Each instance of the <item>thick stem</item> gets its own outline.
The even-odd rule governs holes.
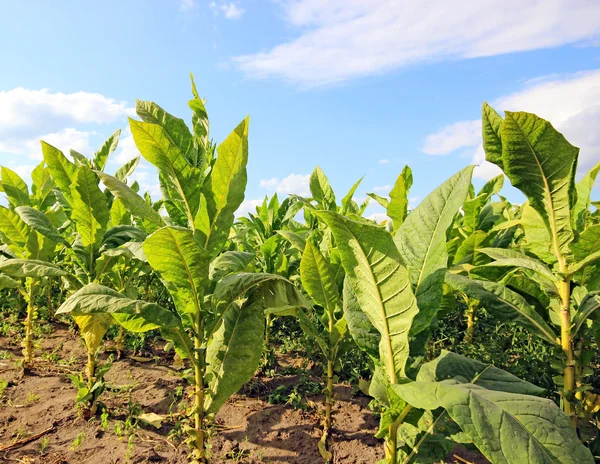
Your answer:
[[[202,347],[202,338],[204,331],[200,310],[196,317],[196,332],[194,340],[195,354],[196,361],[195,364],[195,409],[194,416],[196,433],[195,448],[197,462],[203,463],[207,462],[206,457],[206,447],[205,445],[206,439],[204,401],[204,372],[205,360],[204,351]]]
[[[465,342],[468,344],[472,344],[475,326],[475,314],[477,306],[476,302],[472,300],[468,300],[467,305],[468,303],[467,314],[467,328],[465,336]]]
[[[329,435],[331,430],[332,422],[331,416],[332,408],[334,400],[333,389],[333,361],[328,359],[327,368],[327,385],[325,411],[325,423],[324,434]]]
[[[576,426],[576,417],[574,409],[569,399],[575,389],[575,363],[571,330],[570,303],[570,283],[569,279],[563,279],[559,284],[559,290],[561,301],[561,310],[560,314],[561,328],[561,344],[564,357],[564,366],[563,405],[563,410],[566,414],[571,416],[574,426]]]
[[[88,356],[87,367],[86,369],[87,373],[88,389],[91,390],[95,383],[96,379],[95,380],[96,364],[96,354],[88,351]],[[93,417],[96,413],[97,404],[92,398],[89,410],[90,417]]]
[[[34,279],[32,278],[28,281],[29,289],[27,295],[27,315],[25,321],[25,326],[26,332],[23,346],[24,348],[23,352],[24,356],[24,366],[27,370],[32,367],[33,361],[32,348],[33,350],[33,321],[35,317],[34,302]]]
[[[265,352],[268,353],[270,348],[270,336],[271,318],[272,318],[271,314],[267,314],[266,317],[265,338]]]
[[[397,435],[398,429],[406,417],[412,409],[412,405],[407,405],[400,415],[389,427],[388,432],[388,436],[385,443],[386,456],[387,464],[397,464]]]

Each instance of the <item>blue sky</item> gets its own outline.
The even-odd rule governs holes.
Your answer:
[[[405,163],[413,168],[415,182],[411,195],[413,205],[443,180],[472,161],[482,166],[476,170],[476,185],[498,172],[482,159],[478,120],[483,99],[500,109],[532,111],[551,120],[575,144],[581,147],[580,172],[590,168],[600,156],[600,1],[529,0],[450,1],[340,0],[218,0],[72,1],[28,1],[4,3],[0,25],[0,162],[26,176],[40,158],[40,138],[68,152],[69,147],[90,155],[116,128],[123,128],[121,146],[113,156],[109,172],[137,153],[126,128],[135,98],[153,100],[172,113],[189,121],[189,71],[194,73],[199,91],[207,100],[213,139],[221,141],[246,114],[251,115],[249,177],[244,212],[268,193],[306,193],[308,176],[317,163],[326,173],[341,198],[356,179],[366,175],[357,197],[373,191],[385,195]],[[136,176],[142,186],[157,195],[155,172],[142,162]]]

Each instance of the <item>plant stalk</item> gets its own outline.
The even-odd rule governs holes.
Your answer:
[[[88,355],[87,368],[87,372],[88,390],[92,391],[91,390],[95,383],[96,362],[96,358],[95,353],[88,351],[87,357]],[[89,410],[90,417],[95,416],[97,407],[96,402],[92,399]]]
[[[404,409],[400,415],[389,427],[388,436],[385,444],[386,452],[386,459],[388,464],[397,464],[397,437],[398,429],[406,417],[412,409],[412,405],[407,405]]]
[[[34,303],[34,278],[29,279],[29,288],[27,294],[27,315],[25,321],[25,327],[26,331],[24,343],[24,366],[27,370],[32,367],[33,361],[32,351],[33,347],[33,320],[35,316]]]
[[[207,462],[206,455],[206,439],[205,422],[204,399],[204,377],[205,355],[202,346],[202,336],[204,332],[202,321],[201,312],[198,311],[196,317],[196,333],[194,338],[195,356],[196,360],[195,365],[195,398],[194,419],[196,432],[195,447],[197,462],[202,463]]]
[[[472,344],[473,340],[475,325],[475,314],[477,306],[476,302],[469,299],[467,303],[468,304],[467,313],[467,327],[464,341],[468,344]]]
[[[577,420],[573,406],[569,399],[575,389],[575,362],[571,329],[570,302],[570,280],[567,278],[559,282],[559,292],[561,300],[561,310],[560,314],[561,328],[561,345],[564,357],[563,411],[572,418],[573,425],[577,426]]]

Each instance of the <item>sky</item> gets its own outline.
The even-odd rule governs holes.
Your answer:
[[[414,184],[409,197],[413,207],[441,182],[470,163],[477,164],[474,181],[477,187],[500,172],[486,161],[481,146],[480,111],[484,100],[500,111],[530,111],[551,121],[581,151],[578,172],[580,176],[600,159],[600,1],[594,0],[364,0],[213,0],[43,1],[3,1],[0,22],[0,162],[28,179],[34,166],[41,161],[40,139],[68,152],[70,148],[90,156],[114,130],[122,129],[121,141],[106,170],[112,173],[123,163],[139,154],[128,130],[127,117],[135,117],[135,99],[150,100],[189,122],[190,72],[194,74],[200,95],[206,98],[213,140],[220,141],[250,113],[248,181],[245,201],[238,213],[250,211],[268,194],[308,194],[308,177],[317,164],[325,171],[340,199],[358,178],[365,177],[355,197],[363,199],[368,191],[386,196],[405,163],[413,169]],[[146,161],[141,163],[133,177],[156,198],[159,193],[156,173]],[[379,218],[382,209],[373,204],[367,213]],[[508,188],[508,198],[520,198]]]

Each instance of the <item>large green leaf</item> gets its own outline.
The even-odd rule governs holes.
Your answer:
[[[377,359],[379,356],[379,347],[381,336],[370,321],[366,313],[362,311],[347,276],[344,281],[343,290],[343,307],[344,317],[347,322],[349,333],[359,348],[364,351],[372,358]]]
[[[206,252],[196,241],[191,230],[169,226],[160,229],[148,236],[143,245],[143,249],[152,268],[160,273],[162,278],[170,284],[168,287],[179,312],[183,314],[195,314],[200,311],[203,303],[203,292],[208,279],[208,275],[210,259]]]
[[[386,209],[386,213],[392,220],[393,230],[397,230],[401,226],[408,214],[408,194],[413,182],[412,171],[408,165],[406,165],[397,179],[390,193],[390,200]]]
[[[25,247],[28,241],[30,232],[29,228],[16,212],[0,205],[0,233],[13,244],[15,245],[16,249],[12,251],[16,252]]]
[[[75,223],[76,228],[81,238],[82,244],[85,247],[91,246],[96,250],[100,245],[109,220],[109,211],[106,198],[98,186],[97,177],[93,171],[83,165],[78,170],[74,178],[71,186],[72,208],[71,218]]]
[[[5,192],[11,204],[16,207],[21,206],[26,206],[30,205],[29,193],[27,185],[17,173],[6,167],[2,166],[0,169],[1,173],[3,191]]]
[[[206,248],[214,257],[218,254],[226,241],[234,221],[234,214],[243,201],[247,180],[246,166],[248,159],[248,131],[249,117],[243,120],[217,148],[218,156],[205,185],[203,199],[206,198],[206,205],[199,210],[199,216],[196,221],[196,227],[203,234],[202,238]]]
[[[455,290],[463,293],[472,299],[480,301],[487,311],[502,321],[513,321],[531,330],[538,336],[543,338],[552,344],[559,345],[558,337],[539,314],[522,296],[500,284],[493,282],[471,279],[463,276],[447,273],[446,282]]]
[[[576,184],[577,197],[577,201],[572,210],[573,227],[580,232],[584,230],[587,217],[589,215],[590,203],[590,197],[593,186],[597,176],[600,171],[600,161]]]
[[[334,192],[324,172],[317,166],[311,174],[309,184],[310,189],[313,199],[324,209],[335,209],[336,201]]]
[[[255,257],[255,253],[236,251],[228,251],[223,253],[213,260],[210,265],[209,276],[211,280],[217,281],[225,276],[235,272],[240,272],[245,270]]]
[[[576,194],[574,180],[579,150],[568,142],[550,123],[531,113],[506,111],[501,131],[502,147],[502,163],[504,171],[513,186],[521,190],[528,198],[531,206],[540,214],[550,233],[554,253],[558,256],[568,253],[568,245],[574,238],[571,220],[571,208],[575,205]]]
[[[70,246],[69,242],[64,238],[43,212],[28,206],[22,206],[15,208],[15,212],[20,216],[24,223],[44,236],[58,243],[61,243],[67,246]]]
[[[300,275],[303,287],[314,302],[324,308],[329,312],[334,311],[338,303],[339,297],[339,292],[336,283],[335,276],[328,261],[323,256],[310,239],[306,244],[302,257],[300,265]]]
[[[437,359],[424,365],[417,376],[417,381],[401,385],[391,385],[393,391],[414,407],[432,410],[443,408],[488,459],[494,463],[518,464],[523,463],[594,463],[592,455],[580,441],[568,417],[551,400],[534,396],[541,394],[543,390],[504,371],[452,353],[444,352]]]
[[[104,142],[102,146],[95,154],[93,160],[93,164],[95,169],[101,171],[103,170],[105,166],[109,156],[116,148],[118,144],[121,130],[119,129],[114,133]]]
[[[590,256],[600,252],[600,223],[586,228],[580,235],[579,239],[576,243],[572,243],[570,247],[572,251],[576,263],[580,263]],[[573,277],[576,282],[590,290],[600,290],[600,263],[597,262],[587,266]]]
[[[160,125],[164,129],[166,133],[189,161],[194,160],[196,155],[193,141],[193,137],[183,119],[171,115],[154,102],[136,100],[136,113],[144,122]]]
[[[15,288],[19,287],[19,282],[6,275],[0,274],[0,289]]]
[[[352,220],[333,212],[319,211],[314,213],[324,221],[332,232],[341,256],[343,266],[360,307],[367,315],[370,321],[381,335],[380,348],[380,358],[392,383],[399,377],[404,375],[405,367],[409,352],[409,332],[414,318],[418,311],[416,300],[412,292],[407,270],[401,263],[400,256],[389,233],[380,227]]]
[[[262,301],[251,297],[242,307],[235,305],[223,315],[223,321],[220,327],[214,334],[206,352],[207,370],[209,378],[208,386],[209,396],[204,404],[208,413],[216,412],[229,397],[241,388],[244,383],[251,379],[258,367],[263,350],[265,323]]]
[[[71,201],[71,186],[75,179],[77,171],[77,167],[65,157],[61,151],[43,141],[41,141],[43,156],[52,177],[54,181],[67,201]]]
[[[7,259],[9,260],[0,261],[0,272],[9,276],[18,278],[33,277],[55,277],[66,276],[68,273],[50,263],[44,261],[29,259]]]
[[[130,213],[135,217],[141,219],[145,226],[151,230],[164,225],[163,221],[158,212],[153,209],[151,205],[124,183],[116,178],[105,173],[96,172],[105,186],[116,198],[120,200]]]
[[[158,124],[136,121],[130,118],[130,128],[137,147],[144,158],[157,167],[161,176],[168,180],[171,198],[186,217],[189,224],[193,224],[195,216],[200,204],[202,173],[196,168],[190,165],[181,150],[175,143],[164,128]]]
[[[482,126],[483,146],[486,154],[486,158],[488,161],[498,165],[503,170],[502,151],[502,143],[501,136],[503,120],[494,109],[485,102],[482,104]]]
[[[416,334],[428,328],[440,306],[442,295],[442,288],[448,257],[446,249],[446,233],[459,209],[464,202],[470,186],[473,166],[469,166],[451,177],[426,197],[408,216],[396,234],[394,240],[402,258],[409,270],[411,282],[414,288],[419,308],[419,313],[415,319],[412,333]]]
[[[509,249],[495,248],[480,248],[479,251],[496,260],[486,265],[489,267],[517,267],[530,270],[552,281],[558,281],[557,277],[552,272],[544,263],[517,251]]]
[[[600,309],[600,295],[597,291],[586,295],[582,300],[573,319],[573,334],[577,334],[583,324],[596,310]]]
[[[476,266],[482,265],[490,261],[488,257],[482,252],[482,248],[489,244],[490,236],[486,233],[480,230],[476,230],[463,241],[456,251],[453,261],[454,264],[462,264],[467,263]]]
[[[538,212],[527,203],[522,207],[521,214],[521,223],[525,235],[524,248],[535,255],[546,263],[551,264],[555,263],[557,259],[552,250],[552,242],[550,234]]]

